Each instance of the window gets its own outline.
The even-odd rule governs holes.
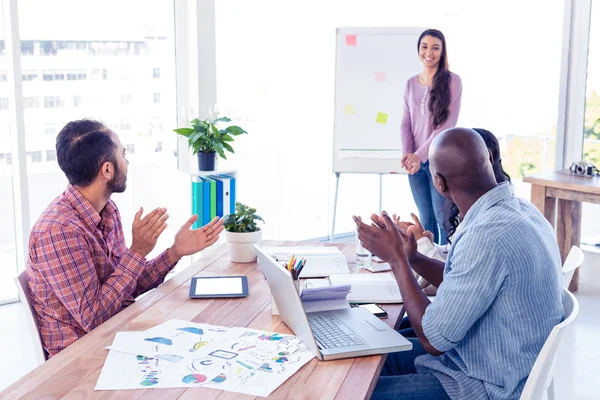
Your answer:
[[[160,77],[160,68],[153,68],[153,78],[155,79],[159,79]]]
[[[28,152],[26,153],[28,161],[32,162],[33,163],[37,163],[42,161],[42,152],[40,151],[35,151],[31,152]]]
[[[0,71],[0,82],[6,82],[7,80],[7,73],[4,71]]]
[[[46,153],[46,161],[50,162],[57,161],[56,150],[47,150]]]
[[[34,41],[28,40],[24,40],[26,41],[21,41],[21,55],[24,56],[34,55]]]
[[[157,142],[155,148],[155,152],[162,152],[163,149],[162,142]]]
[[[40,107],[40,98],[36,97],[24,97],[23,100],[23,104],[25,109],[41,108]]]
[[[12,163],[12,154],[8,153],[0,153],[0,165],[11,165]]]
[[[43,71],[43,80],[46,81],[60,81],[65,80],[65,74],[64,72],[50,71]]]
[[[133,123],[130,121],[122,121],[115,125],[116,129],[123,131],[124,130],[132,130],[133,128]]]
[[[108,73],[107,69],[92,69],[92,70],[91,74],[93,79],[97,79],[104,80],[108,79]]]
[[[120,41],[95,41],[90,43],[90,54],[97,56],[112,56],[110,57],[133,55],[140,55],[137,53],[131,54],[135,52],[130,51],[130,48],[133,47],[132,42]],[[147,44],[145,42],[141,42],[141,46],[145,46]]]
[[[600,4],[597,2],[592,2],[588,60],[586,93],[583,154],[583,160],[591,162],[600,168],[600,64]]]
[[[74,95],[76,96],[73,96],[73,106],[76,107],[81,107],[83,103],[83,96],[78,95]]]
[[[9,106],[8,98],[0,98],[0,110],[8,110]]]
[[[153,98],[154,100],[154,104],[156,104],[160,103],[161,99],[161,94],[159,93],[154,93]]]
[[[70,71],[72,72],[67,72],[66,77],[67,75],[67,80],[73,81],[74,80],[83,80],[87,79],[87,76],[85,72],[76,72]]]
[[[589,43],[586,90],[585,111],[582,159],[593,164],[600,169],[600,55],[600,12],[600,3],[594,0],[591,4],[591,9]],[[600,239],[597,221],[600,219],[600,204],[583,203],[582,207],[581,244],[594,244],[599,243]]]
[[[57,129],[55,125],[47,125],[44,130],[45,130],[45,135],[57,136]]]
[[[48,96],[44,97],[44,108],[55,108],[64,107],[64,102],[61,98],[60,96]]]
[[[37,79],[38,75],[39,74],[35,71],[24,71],[22,75],[22,80],[25,81],[33,81]]]
[[[57,54],[58,47],[58,43],[54,41],[40,41],[40,54],[43,56],[56,56]]]
[[[124,105],[129,105],[133,103],[133,96],[131,95],[121,95],[121,104]]]
[[[59,3],[22,0],[25,5],[19,8],[19,24],[23,32],[22,39],[33,39],[34,56],[22,57],[23,75],[31,72],[36,84],[23,84],[24,107],[37,109],[24,111],[25,124],[38,124],[36,133],[25,130],[26,151],[28,155],[29,210],[32,224],[53,199],[64,190],[67,183],[65,176],[56,163],[55,137],[66,122],[87,117],[101,118],[106,125],[114,127],[123,144],[128,144],[129,153],[128,183],[126,192],[112,198],[118,203],[124,226],[129,226],[140,205],[149,210],[159,206],[168,207],[172,219],[184,221],[189,217],[189,176],[177,172],[177,161],[171,150],[176,148],[177,138],[171,130],[177,127],[177,109],[165,102],[139,110],[123,110],[132,107],[134,97],[140,106],[153,104],[153,92],[161,92],[161,100],[175,98],[174,10],[172,0],[156,0],[150,8],[143,0],[91,2],[82,5],[75,0]],[[161,235],[155,250],[149,257],[154,257],[171,244],[177,229],[173,226]],[[148,175],[165,189],[152,196],[144,194]],[[4,238],[11,233],[2,231],[0,235],[0,261],[4,260],[2,251],[15,242]],[[0,274],[0,296],[4,295],[2,282],[6,281],[12,289],[14,270],[5,281]],[[164,152],[155,153],[156,142],[163,142]],[[154,68],[160,69],[160,82],[154,78]],[[126,229],[126,241],[131,242],[131,231]],[[1,147],[0,153],[10,153],[10,148]],[[10,193],[2,186],[0,190],[12,199]],[[84,21],[85,29],[80,29],[83,25],[72,21]],[[0,87],[0,97],[8,97]],[[5,265],[16,265],[13,259]],[[52,21],[40,25],[40,21]],[[11,167],[1,166],[3,171]]]

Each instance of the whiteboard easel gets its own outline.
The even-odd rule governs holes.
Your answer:
[[[336,30],[336,67],[334,117],[333,172],[336,176],[332,226],[329,240],[333,242],[337,207],[340,173],[379,174],[379,213],[382,208],[382,180],[383,174],[405,173],[401,166],[402,149],[400,135],[400,129],[404,107],[404,89],[407,80],[421,71],[422,67],[417,54],[417,46],[418,36],[427,28],[357,28],[343,27]]]

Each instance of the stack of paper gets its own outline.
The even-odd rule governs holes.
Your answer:
[[[187,387],[204,387],[266,397],[315,356],[296,336],[259,331],[245,328],[228,328],[179,320],[171,320],[143,332],[117,332],[94,390],[114,390]]]
[[[300,246],[296,247],[265,247],[262,249],[280,262],[286,263],[293,254],[297,257],[306,259],[306,263],[300,274],[300,278],[323,277],[338,274],[348,274],[350,271],[347,264],[345,256],[335,247],[309,247]]]
[[[350,307],[347,297],[351,289],[350,285],[342,285],[338,286],[325,286],[313,288],[304,288],[300,296],[305,312],[311,312],[335,310],[342,309]]]
[[[391,273],[383,273],[381,274],[355,274],[333,275],[329,277],[331,285],[351,285],[351,291],[348,295],[348,301],[360,303],[401,303],[402,299],[398,285],[395,279]]]

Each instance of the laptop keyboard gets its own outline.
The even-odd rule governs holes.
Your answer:
[[[308,320],[316,340],[321,348],[327,349],[331,348],[355,346],[366,344],[362,340],[337,317],[330,315],[316,315],[312,316],[308,315]]]

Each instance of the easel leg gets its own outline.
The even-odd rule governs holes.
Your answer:
[[[336,219],[337,203],[338,195],[339,183],[340,173],[336,171],[336,182],[334,198],[333,216],[332,221],[332,225],[330,234],[329,238],[329,242],[333,242],[334,238],[334,232]]]
[[[379,213],[381,216],[382,208],[382,180],[383,174],[379,174]]]

